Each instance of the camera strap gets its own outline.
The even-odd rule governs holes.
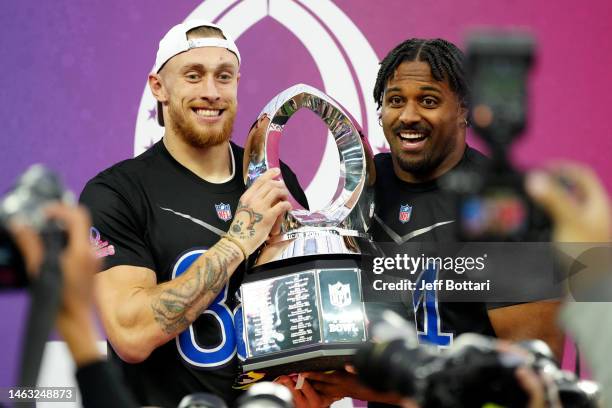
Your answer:
[[[46,231],[40,232],[45,248],[45,257],[41,267],[39,277],[31,283],[31,301],[24,336],[23,347],[21,355],[19,382],[20,387],[32,387],[36,386],[44,349],[51,330],[54,326],[61,299],[62,275],[59,260],[60,254],[65,244],[65,235],[57,225],[52,225]]]

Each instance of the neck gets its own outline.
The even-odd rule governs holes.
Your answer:
[[[436,168],[429,172],[421,174],[408,172],[402,169],[394,156],[392,156],[393,168],[395,173],[400,180],[410,183],[422,183],[434,180],[442,176],[456,166],[461,160],[465,152],[467,146],[464,142],[458,149],[454,149]]]
[[[217,145],[203,148],[196,148],[186,143],[181,137],[166,130],[163,140],[165,147],[174,159],[199,177],[206,181],[213,183],[218,183],[226,180],[232,175],[232,164],[229,151],[229,142],[225,142]]]

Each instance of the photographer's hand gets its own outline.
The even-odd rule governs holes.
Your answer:
[[[561,408],[561,406],[556,389],[551,383],[548,387],[544,379],[540,377],[531,369],[527,367],[519,367],[516,371],[515,375],[520,385],[527,394],[529,398],[527,408]]]
[[[360,382],[358,376],[353,372],[342,370],[338,370],[331,373],[319,372],[307,372],[303,374],[305,378],[309,379],[313,388],[319,393],[328,397],[340,399],[345,397],[349,397],[363,401],[378,402],[393,404],[399,404],[402,399],[401,395],[394,393],[384,393],[378,392],[366,386]]]
[[[102,358],[96,346],[97,335],[93,313],[93,278],[99,267],[88,240],[89,234],[90,220],[86,210],[81,207],[73,207],[62,204],[55,204],[47,208],[47,216],[64,226],[67,237],[67,245],[60,258],[63,279],[62,302],[57,318],[57,327],[61,335],[65,339],[78,367],[88,363]],[[23,224],[13,223],[10,228],[15,240],[23,255],[29,276],[35,279],[39,272],[44,256],[44,249],[41,237],[30,227]]]
[[[44,250],[43,243],[41,238],[32,227],[12,220],[9,224],[9,229],[12,236],[23,257],[27,275],[30,281],[34,280],[38,277],[44,257]]]
[[[535,171],[527,175],[526,184],[527,190],[531,197],[547,211],[553,220],[554,226],[554,241],[559,242],[610,242],[612,235],[612,220],[609,199],[596,174],[586,166],[567,162],[561,162],[549,167],[547,171]]]
[[[95,257],[88,239],[91,222],[88,214],[83,207],[71,207],[64,205],[55,205],[47,209],[47,215],[64,226],[67,236],[67,245],[62,254],[60,260],[63,276],[62,302],[57,319],[57,327],[68,346],[78,367],[102,358],[96,346],[96,341],[98,337],[93,316],[93,279],[100,266],[99,262]]]
[[[291,391],[295,408],[327,408],[334,402],[340,399],[323,395],[317,392],[307,380],[303,380],[303,384],[300,389],[296,388],[296,384],[293,378],[289,376],[279,376],[274,382],[278,383],[286,387]]]

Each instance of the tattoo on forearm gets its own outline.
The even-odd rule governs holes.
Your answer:
[[[219,241],[215,247],[216,250],[226,257],[231,259],[241,257],[243,256],[241,251],[235,249],[235,247],[229,244],[224,241]]]
[[[208,295],[211,301],[222,289],[229,278],[228,265],[235,259],[242,258],[242,254],[231,245],[220,241],[195,265],[195,272],[192,277],[182,283],[177,287],[164,289],[154,297],[151,305],[154,317],[165,333],[172,334],[183,330],[208,307],[208,302],[198,310],[189,312],[201,299],[203,295]],[[186,316],[191,313],[195,314],[191,320]]]
[[[235,220],[230,229],[230,233],[240,239],[244,239],[255,236],[255,224],[259,223],[263,219],[263,215],[254,211],[253,209],[245,205],[241,202],[239,202],[234,218]],[[248,222],[245,226],[245,222],[241,220],[238,220],[238,215],[242,213],[246,213],[249,218]]]

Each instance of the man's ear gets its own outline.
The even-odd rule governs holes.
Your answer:
[[[152,93],[157,100],[162,103],[167,102],[168,98],[165,88],[163,84],[163,81],[160,75],[151,73],[148,77],[148,83]]]
[[[237,83],[238,85],[241,77],[241,76],[240,72],[238,72],[237,75]]]

